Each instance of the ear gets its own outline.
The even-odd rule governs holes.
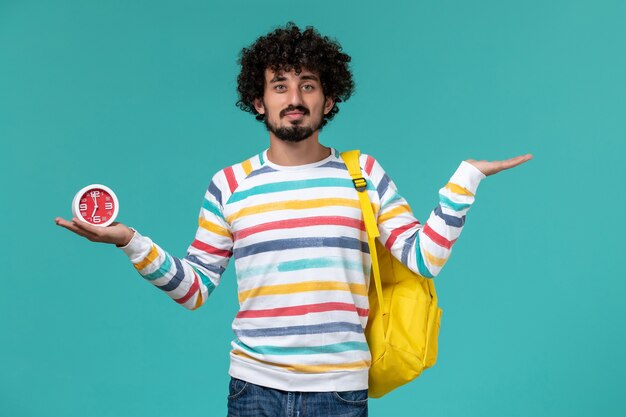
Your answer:
[[[265,114],[265,110],[264,105],[262,98],[258,98],[254,99],[253,103],[256,110],[259,114],[263,115]]]
[[[329,97],[325,97],[324,109],[324,113],[325,115],[329,113],[333,107],[335,103],[335,101],[333,98]]]

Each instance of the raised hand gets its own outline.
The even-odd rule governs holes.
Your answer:
[[[58,216],[55,220],[56,224],[69,230],[93,242],[97,242],[115,244],[118,246],[124,246],[129,243],[134,234],[134,231],[128,227],[118,222],[114,222],[110,225],[106,227],[98,227],[74,218],[70,222]]]
[[[489,176],[497,173],[501,171],[515,167],[532,159],[534,157],[530,154],[526,154],[505,160],[499,161],[495,161],[477,160],[469,159],[465,161],[474,166],[481,171],[484,175]]]

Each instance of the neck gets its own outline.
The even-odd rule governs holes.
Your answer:
[[[286,142],[276,137],[270,132],[270,146],[267,153],[268,159],[275,164],[285,166],[293,166],[304,165],[314,163],[327,158],[330,154],[330,148],[324,146],[319,143],[317,130],[313,135],[299,142]]]

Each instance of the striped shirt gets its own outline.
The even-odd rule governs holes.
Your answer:
[[[230,258],[234,259],[238,288],[239,310],[232,325],[236,338],[232,341],[230,375],[263,386],[291,391],[343,391],[367,388],[368,373],[371,357],[364,334],[369,312],[368,292],[371,261],[358,196],[346,167],[336,150],[332,149],[329,157],[315,163],[298,166],[278,166],[267,159],[266,151],[247,160],[219,171],[210,182],[200,210],[197,233],[184,258],[177,258],[137,232],[128,245],[122,248],[142,276],[186,308],[195,309],[203,304],[218,284]],[[465,215],[474,200],[474,193],[484,175],[469,163],[463,162],[446,185],[439,192],[439,203],[424,225],[418,221],[390,178],[373,156],[361,154],[360,163],[380,232],[380,241],[399,259],[412,270],[425,277],[431,278],[437,275],[447,260],[465,222]]]

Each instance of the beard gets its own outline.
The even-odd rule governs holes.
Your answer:
[[[304,140],[312,135],[315,131],[320,130],[323,124],[323,112],[318,122],[312,121],[311,125],[305,126],[301,126],[299,121],[297,120],[291,123],[291,126],[278,126],[269,121],[269,117],[266,117],[264,121],[268,131],[272,132],[276,137],[286,142],[290,142],[295,143]],[[281,112],[279,116],[282,118],[285,113],[296,110],[301,111],[306,115],[310,114],[309,110],[302,106],[289,106]]]

